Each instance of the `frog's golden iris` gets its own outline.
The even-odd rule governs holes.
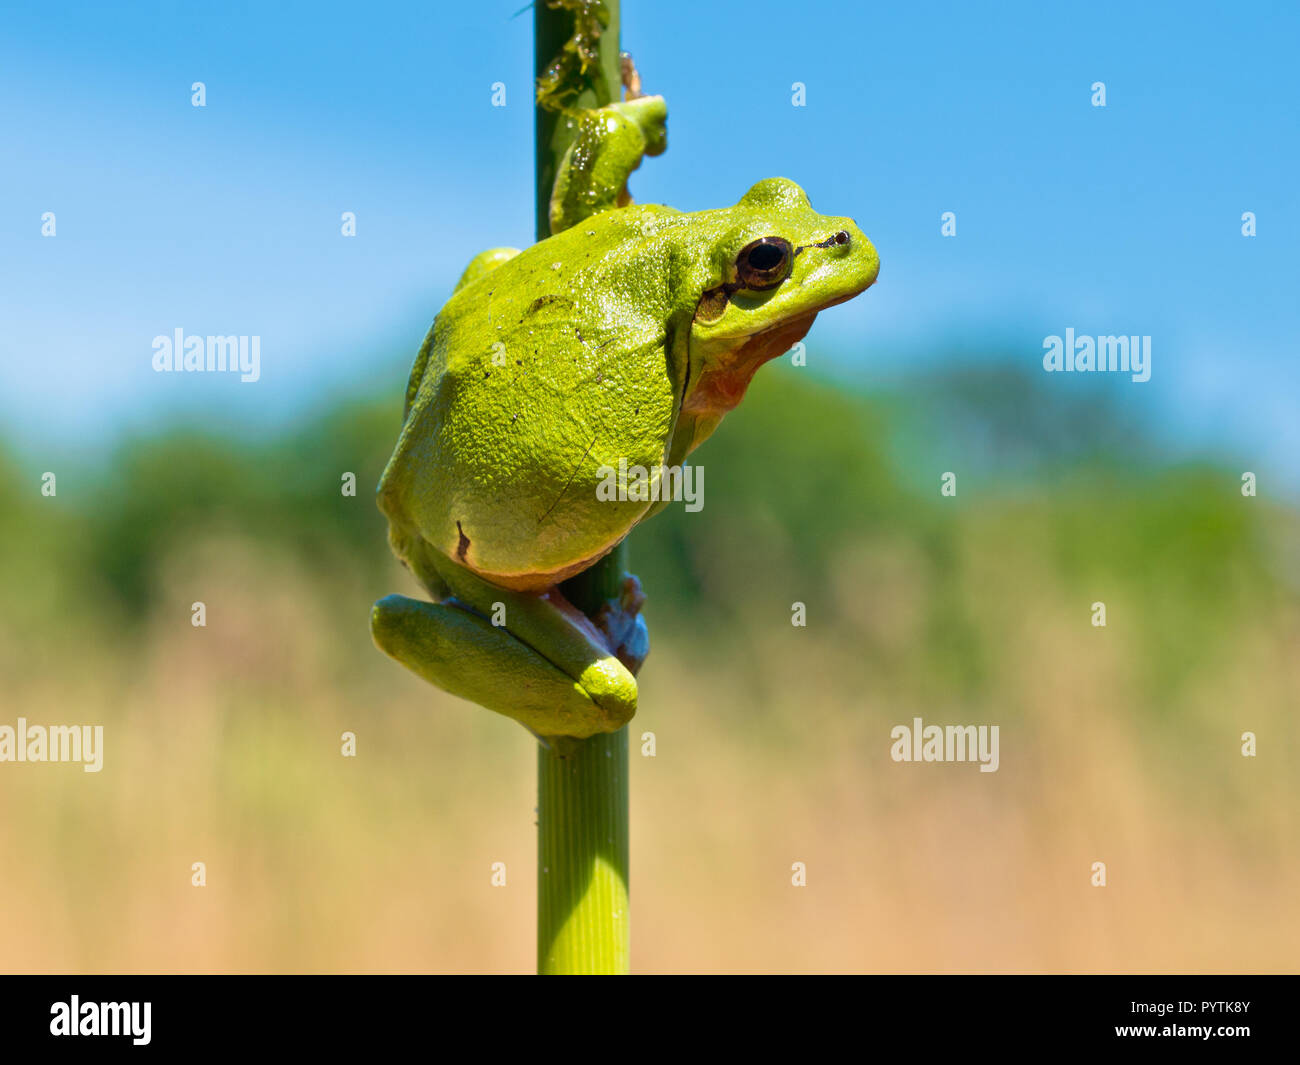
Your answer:
[[[794,251],[789,241],[779,236],[767,236],[752,242],[741,250],[736,262],[737,282],[742,287],[758,291],[774,287],[786,279],[793,261]]]

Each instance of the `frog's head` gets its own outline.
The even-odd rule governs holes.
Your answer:
[[[788,350],[806,334],[818,312],[862,293],[876,278],[880,264],[874,247],[850,218],[819,215],[811,207],[804,190],[788,179],[772,178],[756,183],[735,207],[707,213],[713,236],[712,254],[691,325],[689,379],[682,409],[713,423],[740,401],[757,367]]]

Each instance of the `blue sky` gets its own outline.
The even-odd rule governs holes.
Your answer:
[[[779,174],[801,182],[819,211],[853,216],[880,250],[881,280],[865,297],[823,314],[808,342],[814,358],[871,386],[935,365],[944,352],[993,350],[1037,368],[1046,334],[1151,334],[1154,366],[1150,383],[1104,382],[1166,436],[1298,484],[1300,117],[1293,80],[1300,21],[1297,4],[882,4],[760,2],[732,5],[626,0],[622,44],[635,54],[646,88],[669,99],[670,150],[634,175],[634,196],[691,211],[735,202],[756,179]],[[463,264],[480,248],[531,240],[531,13],[512,18],[521,3],[314,3],[7,3],[0,44],[0,432],[29,449],[94,446],[119,432],[194,411],[251,429],[275,424],[340,391],[402,386],[406,366]],[[152,338],[181,326],[187,333],[261,336],[260,382],[152,372]],[[340,212],[357,213],[358,237],[340,237]],[[1258,237],[1240,235],[1242,211],[1257,213]],[[940,236],[941,212],[957,213],[957,237]],[[191,82],[207,84],[207,107],[190,106]],[[1092,82],[1106,82],[1107,107],[1090,106]],[[57,237],[40,236],[43,212],[56,212]],[[491,107],[492,83],[506,83],[508,106]],[[805,83],[807,106],[791,107],[791,83]]]

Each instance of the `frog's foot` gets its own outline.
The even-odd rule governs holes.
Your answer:
[[[648,627],[640,612],[646,598],[638,578],[631,574],[624,574],[619,596],[605,601],[593,619],[596,626],[602,631],[611,650],[633,675],[637,674],[649,651]]]
[[[635,713],[637,686],[631,672],[608,650],[602,633],[564,600],[492,589],[493,602],[450,598],[431,603],[392,594],[376,603],[372,611],[372,635],[379,649],[437,687],[519,721],[539,738],[588,736],[621,728]]]

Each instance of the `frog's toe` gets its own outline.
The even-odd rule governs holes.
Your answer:
[[[604,722],[602,727],[593,731],[616,731],[628,722],[635,715],[637,702],[637,683],[634,676],[618,657],[608,656],[593,663],[584,670],[578,679],[578,684],[600,711]]]

